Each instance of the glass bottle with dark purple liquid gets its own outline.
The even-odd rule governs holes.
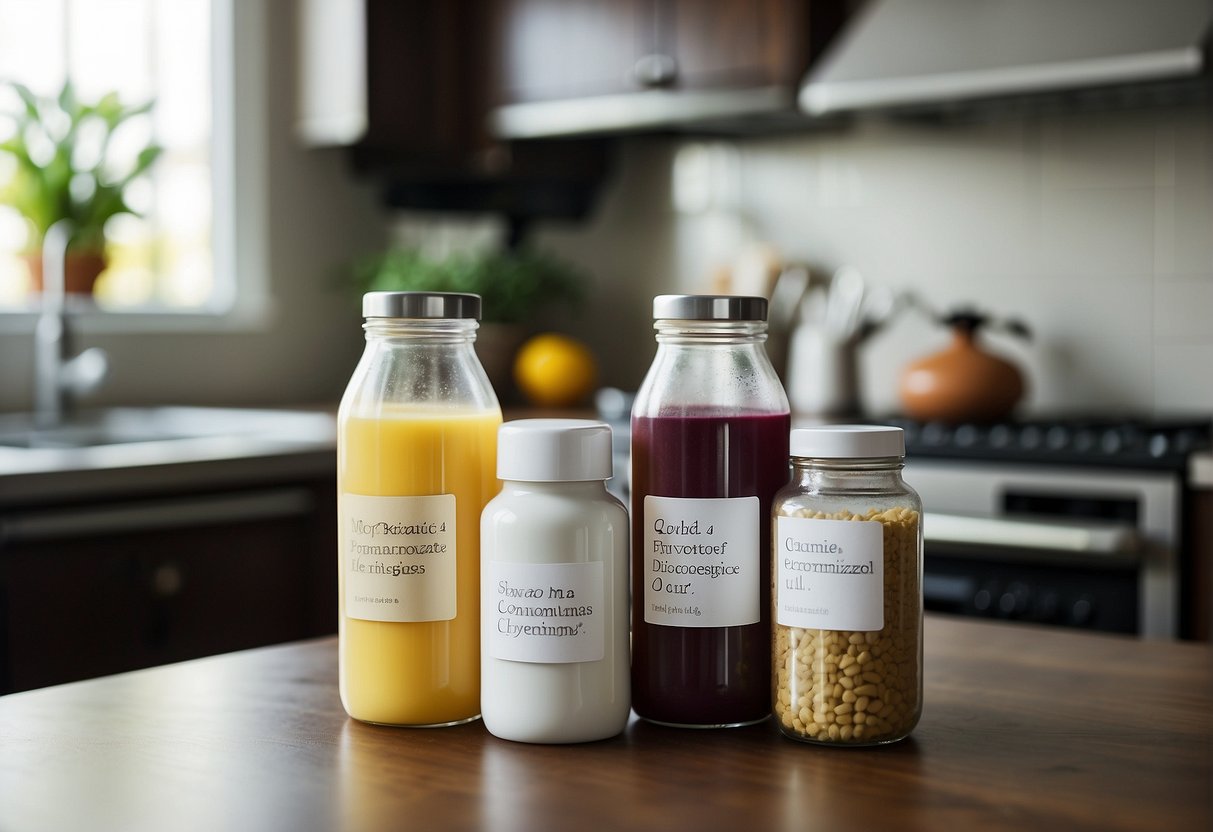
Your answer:
[[[789,481],[787,453],[790,424],[787,399],[764,351],[766,302],[760,298],[701,296],[661,296],[653,302],[659,351],[638,395],[632,418],[633,624],[632,690],[634,710],[644,719],[674,725],[713,727],[752,724],[770,713],[770,511],[773,494]]]

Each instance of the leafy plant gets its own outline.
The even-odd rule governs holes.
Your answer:
[[[577,305],[584,299],[587,276],[572,265],[541,252],[525,250],[483,253],[455,253],[443,259],[432,259],[412,249],[392,249],[358,261],[353,268],[354,280],[360,291],[438,291],[475,293],[482,297],[484,321],[518,324],[530,320],[538,309],[551,304]]]
[[[32,229],[31,247],[37,248],[49,227],[61,218],[73,221],[72,245],[81,250],[103,250],[105,224],[111,217],[123,213],[137,214],[125,201],[126,186],[149,169],[164,150],[153,142],[145,144],[130,164],[122,165],[112,158],[111,140],[116,130],[129,119],[149,112],[153,102],[127,107],[115,92],[108,93],[92,104],[79,101],[69,80],[56,97],[38,97],[22,84],[10,83],[24,105],[15,113],[7,113],[15,129],[0,147],[17,161],[12,176],[0,191],[0,201],[14,207],[28,220]]]

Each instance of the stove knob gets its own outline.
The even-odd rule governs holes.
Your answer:
[[[994,448],[1006,448],[1010,443],[1012,438],[1011,431],[1008,426],[1000,424],[990,428],[987,438],[989,445]]]
[[[1096,445],[1096,435],[1091,429],[1080,429],[1074,433],[1073,442],[1073,446],[1078,452],[1085,453],[1090,451]]]
[[[1041,444],[1042,436],[1039,428],[1031,425],[1023,427],[1019,434],[1019,445],[1026,450],[1034,450]]]
[[[993,582],[989,582],[976,592],[973,597],[972,603],[974,610],[980,613],[990,613],[994,612],[995,606],[995,599],[998,595],[999,590],[997,584]]]
[[[1094,606],[1093,601],[1089,595],[1084,595],[1072,604],[1070,611],[1070,620],[1074,625],[1083,626],[1089,625],[1092,621],[1094,616]]]
[[[1069,431],[1064,426],[1055,426],[1048,429],[1045,435],[1045,442],[1047,447],[1051,450],[1060,450],[1066,447],[1070,441]]]
[[[1021,616],[1027,611],[1031,593],[1028,587],[1024,583],[1016,582],[1009,585],[1007,589],[1000,597],[998,603],[999,613],[1005,617],[1016,618]]]
[[[1156,433],[1150,437],[1148,447],[1150,455],[1156,458],[1160,458],[1166,455],[1169,449],[1170,444],[1169,439],[1165,433]]]
[[[1119,452],[1123,447],[1124,443],[1120,431],[1114,428],[1104,431],[1100,440],[1100,448],[1105,454],[1113,455]]]
[[[932,422],[925,425],[922,432],[922,439],[924,443],[928,445],[939,446],[946,444],[948,437],[948,430],[942,423]]]
[[[977,442],[979,437],[978,429],[974,425],[968,424],[963,424],[956,428],[953,436],[953,440],[956,446],[963,448],[973,447]]]
[[[1054,622],[1058,620],[1059,616],[1060,600],[1057,593],[1052,590],[1047,590],[1039,594],[1036,601],[1034,613],[1037,620],[1044,622]]]

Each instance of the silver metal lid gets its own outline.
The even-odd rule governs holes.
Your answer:
[[[363,299],[363,318],[450,319],[481,319],[481,297],[477,294],[417,291],[378,291],[366,293]]]
[[[766,321],[768,303],[766,298],[751,296],[698,295],[661,295],[654,298],[653,305],[653,319],[742,321]]]

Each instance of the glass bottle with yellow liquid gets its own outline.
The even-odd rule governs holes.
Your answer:
[[[339,582],[339,674],[341,699],[348,714],[359,720],[387,725],[428,726],[459,724],[479,717],[479,519],[484,506],[500,489],[495,470],[497,428],[502,420],[499,404],[473,348],[481,307],[477,295],[427,292],[371,292],[364,297],[366,348],[342,399],[338,416]]]

